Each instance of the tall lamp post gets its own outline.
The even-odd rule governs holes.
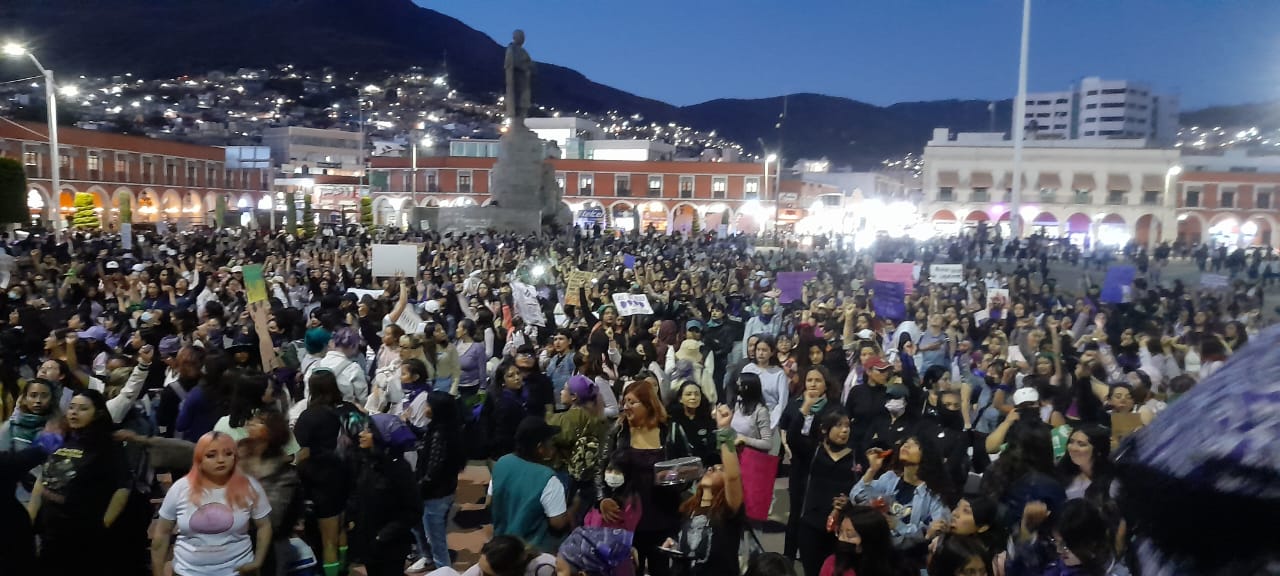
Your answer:
[[[775,237],[778,237],[779,233],[778,228],[779,224],[780,204],[780,181],[775,181],[772,196],[775,206],[773,221]],[[776,172],[780,174],[781,167],[778,161],[778,154],[772,153],[766,157],[765,168],[765,187],[769,187],[769,178],[768,167],[770,163],[774,163]]]
[[[428,150],[433,146],[433,141],[430,136],[425,136],[418,140],[414,140],[410,143],[412,148],[411,155],[412,159],[411,161],[410,192],[412,201],[414,206],[418,205],[416,194],[416,186],[418,166],[419,146]],[[425,192],[430,192],[430,189]]]
[[[10,42],[4,45],[3,51],[7,56],[16,57],[28,56],[44,77],[45,81],[48,133],[52,170],[51,179],[52,197],[54,201],[54,214],[58,214],[57,209],[61,197],[60,182],[61,158],[58,140],[56,101],[56,91],[53,71],[46,69],[34,55],[22,45]],[[55,230],[61,231],[66,223],[60,218],[55,216],[54,221]]]

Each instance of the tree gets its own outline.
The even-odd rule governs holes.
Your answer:
[[[316,226],[313,213],[311,194],[304,195],[303,210],[302,237],[308,239],[314,237],[316,230]]]
[[[224,227],[227,205],[227,197],[224,195],[220,195],[216,197],[215,206],[215,228],[220,230]]]
[[[0,157],[0,224],[18,224],[25,223],[28,217],[26,201],[27,191],[27,181],[23,165],[16,159]]]
[[[93,195],[89,193],[76,193],[74,200],[74,212],[72,225],[76,228],[100,228],[100,223],[99,217],[95,209]]]
[[[131,192],[123,192],[118,195],[118,212],[120,220],[120,224],[132,224]]]
[[[371,198],[367,197],[362,197],[360,206],[361,216],[360,223],[365,226],[373,226],[373,210],[372,206],[373,202]]]

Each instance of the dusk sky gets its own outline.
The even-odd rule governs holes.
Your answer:
[[[1021,0],[414,0],[420,4],[450,15],[506,44],[514,27],[528,32],[527,47],[536,60],[572,67],[596,81],[641,95],[683,105],[719,98],[758,98],[797,92],[815,92],[847,97],[881,105],[913,100],[1011,98],[1016,89]],[[1280,99],[1280,0],[1035,0],[1033,5],[1029,90],[1059,90],[1085,76],[1146,81],[1158,90],[1180,94],[1184,109]]]

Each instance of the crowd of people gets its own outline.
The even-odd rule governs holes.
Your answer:
[[[977,235],[927,242],[883,238],[861,252],[827,237],[763,248],[744,236],[573,233],[561,236],[453,235],[375,229],[309,238],[243,230],[120,236],[99,230],[0,238],[0,475],[8,491],[0,521],[7,543],[0,573],[61,575],[76,572],[193,576],[341,574],[360,566],[368,576],[453,570],[448,538],[462,472],[470,465],[489,468],[486,504],[494,532],[468,576],[802,574],[806,576],[1236,574],[1280,573],[1271,519],[1280,518],[1279,389],[1280,333],[1266,329],[1264,274],[1243,274],[1214,289],[1159,281],[1170,251],[1127,253],[1140,270],[1116,299],[1080,267],[1068,278],[1054,278],[1049,261],[1072,257],[1042,237],[1010,242]],[[414,244],[418,270],[377,277],[374,244]],[[919,263],[898,301],[886,302],[876,262]],[[930,265],[962,264],[962,277],[935,283]],[[780,549],[766,549],[761,533],[784,532]]]

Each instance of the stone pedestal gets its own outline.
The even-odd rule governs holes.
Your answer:
[[[503,208],[511,208],[530,211],[540,211],[543,207],[542,187],[543,175],[543,163],[545,159],[545,144],[521,122],[514,122],[508,132],[501,137],[498,157],[491,174],[490,189],[492,200]]]

